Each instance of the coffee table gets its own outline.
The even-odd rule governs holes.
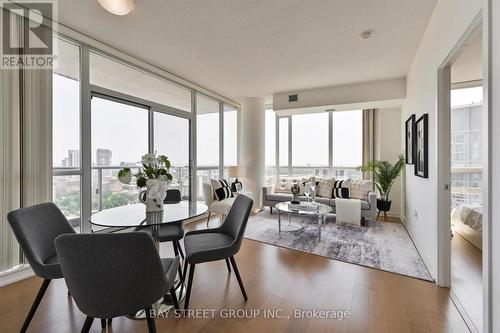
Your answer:
[[[332,207],[321,203],[315,203],[319,205],[316,210],[302,209],[289,206],[292,202],[282,202],[274,205],[278,212],[278,222],[279,234],[280,236],[282,231],[281,220],[281,216],[283,213],[288,214],[289,219],[288,230],[284,231],[297,231],[303,229],[303,224],[298,227],[292,225],[291,219],[292,215],[304,217],[309,217],[316,218],[318,225],[318,237],[321,241],[321,229],[325,219],[325,215],[332,212]]]

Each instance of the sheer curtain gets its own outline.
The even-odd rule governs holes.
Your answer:
[[[363,149],[362,164],[365,165],[371,161],[375,158],[375,128],[374,124],[375,120],[376,109],[364,109],[363,112]],[[363,172],[363,179],[372,179],[372,172]]]
[[[6,219],[7,212],[17,208],[52,200],[52,71],[48,69],[32,69],[26,70],[21,67],[10,69],[0,69],[0,194],[0,272],[12,268],[20,263],[19,248]],[[24,18],[11,13],[11,41],[14,37],[23,41],[24,29]],[[46,29],[45,33],[52,35],[50,30]]]

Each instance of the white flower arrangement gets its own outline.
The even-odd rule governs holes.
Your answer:
[[[156,153],[153,154],[147,154],[143,155],[140,162],[142,166],[138,171],[139,172],[133,174],[129,167],[125,167],[118,172],[118,177],[119,181],[125,184],[130,184],[132,179],[132,175],[136,177],[136,183],[137,187],[142,188],[146,187],[149,188],[156,186],[161,186],[159,185],[153,185],[153,183],[164,183],[165,188],[157,188],[155,187],[155,191],[150,192],[155,192],[158,190],[166,191],[167,183],[173,179],[173,178],[169,171],[171,164],[167,157],[163,155],[156,156]],[[158,181],[165,181],[163,182],[156,182]]]

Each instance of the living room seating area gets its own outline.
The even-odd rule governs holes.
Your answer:
[[[377,215],[377,195],[373,190],[373,184],[371,180],[357,180],[347,179],[343,180],[343,186],[336,187],[336,184],[340,184],[340,181],[336,182],[335,178],[315,178],[317,183],[314,196],[317,202],[331,206],[333,208],[332,213],[335,214],[336,202],[336,197],[360,200],[361,214],[361,219],[375,219]],[[262,190],[263,206],[269,207],[271,214],[276,203],[291,201],[293,197],[291,189],[293,184],[296,182],[300,184],[299,200],[304,201],[308,198],[304,194],[306,186],[310,186],[310,181],[311,177],[280,177],[275,186],[265,186]],[[341,194],[340,190],[345,189],[344,196],[335,194]]]

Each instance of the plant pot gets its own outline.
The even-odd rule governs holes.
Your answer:
[[[392,201],[391,200],[377,199],[377,208],[379,211],[386,212],[390,211]]]

